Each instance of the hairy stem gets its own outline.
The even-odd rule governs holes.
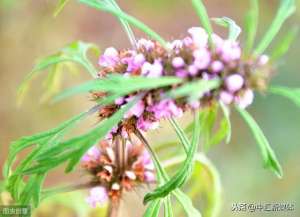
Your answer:
[[[120,203],[111,201],[109,205],[108,211],[107,213],[107,217],[118,217],[119,205],[119,204]]]

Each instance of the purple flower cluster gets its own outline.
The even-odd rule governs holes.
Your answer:
[[[100,143],[100,145],[94,146],[88,150],[88,152],[82,157],[81,162],[82,167],[91,175],[91,185],[96,187],[91,188],[89,196],[86,199],[87,203],[94,207],[105,204],[110,199],[113,201],[119,201],[124,190],[130,191],[137,185],[151,183],[155,182],[154,165],[148,152],[144,149],[144,145],[137,141],[133,142],[129,142],[129,139],[126,139],[126,143],[121,144],[112,140],[111,136],[108,136],[108,138]],[[124,149],[120,150],[121,145]]]
[[[176,76],[183,79],[183,84],[189,82],[196,80],[209,80],[217,78],[221,80],[221,85],[207,93],[197,101],[192,102],[187,99],[167,99],[162,97],[167,89],[154,89],[147,92],[144,98],[137,103],[124,117],[124,121],[135,124],[131,127],[144,131],[157,128],[160,120],[164,118],[179,117],[188,109],[196,109],[209,105],[211,101],[220,101],[227,105],[234,104],[244,108],[252,104],[254,97],[253,89],[257,89],[267,80],[256,74],[257,69],[263,70],[268,64],[268,57],[264,55],[247,61],[243,60],[242,55],[242,50],[238,42],[222,38],[214,33],[212,36],[212,46],[209,42],[209,38],[205,30],[199,27],[193,27],[188,30],[189,35],[181,40],[175,40],[168,43],[168,49],[163,48],[158,42],[144,39],[140,39],[137,44],[137,49],[133,50],[124,49],[119,51],[111,47],[106,49],[104,53],[99,59],[99,63],[102,68],[98,76],[104,76],[108,73],[118,73],[127,76],[143,76],[151,78],[155,78],[165,76]],[[99,116],[106,117],[112,114],[116,110],[134,98],[134,93],[116,100],[115,104],[101,110]]]

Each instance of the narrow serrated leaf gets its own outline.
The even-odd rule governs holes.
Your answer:
[[[192,141],[190,145],[186,144],[189,148],[189,149],[186,160],[176,174],[167,182],[163,185],[158,187],[152,192],[147,194],[144,198],[144,203],[154,200],[158,198],[163,198],[176,189],[182,186],[185,182],[190,174],[193,167],[194,159],[198,147],[200,135],[200,121],[199,112],[196,112],[195,119],[195,123]],[[181,140],[181,143],[185,143],[187,141],[185,140]]]
[[[271,86],[268,91],[273,94],[275,94],[286,98],[290,100],[296,104],[296,105],[300,107],[300,88],[293,88],[277,86]]]
[[[267,139],[262,131],[258,125],[255,121],[247,111],[238,107],[236,107],[237,111],[239,112],[250,128],[257,142],[263,159],[264,165],[264,166],[272,171],[280,178],[282,177],[282,169],[280,164],[278,161],[276,156]]]
[[[152,201],[149,205],[144,214],[143,217],[158,217],[160,209],[161,204],[161,200],[159,199]]]
[[[261,41],[256,48],[254,52],[257,55],[261,55],[268,47],[274,38],[280,30],[285,21],[294,13],[296,9],[295,2],[294,0],[281,0],[281,2],[277,13],[275,18],[274,18],[272,23],[265,35]]]
[[[202,216],[200,212],[193,206],[192,201],[188,196],[181,191],[177,190],[174,190],[172,193],[180,203],[184,209],[188,217],[200,217]]]
[[[194,101],[199,99],[200,98],[206,93],[220,86],[220,82],[221,83],[219,79],[213,79],[211,80],[200,80],[184,84],[181,86],[167,93],[166,94],[167,97],[175,98],[184,97],[188,97],[190,101]]]
[[[259,12],[259,1],[257,0],[250,0],[251,5],[250,8],[249,12],[246,14],[245,19],[245,34],[246,32],[245,51],[248,55],[253,47],[257,31],[258,26]]]
[[[74,63],[81,64],[93,77],[97,77],[97,71],[87,58],[87,52],[92,49],[96,51],[98,56],[99,51],[96,45],[79,41],[75,42],[71,43],[65,47],[55,54],[42,59],[38,61],[31,72],[26,76],[24,80],[20,85],[18,89],[17,95],[18,105],[22,102],[30,86],[30,83],[33,78],[40,74],[51,66],[54,71],[55,74],[60,74],[63,72],[57,70],[63,67],[54,67],[63,64],[72,62]],[[46,93],[48,88],[53,91],[53,85],[57,85],[57,80],[55,83],[50,83],[45,88]]]
[[[121,75],[116,74],[112,74],[104,78],[93,80],[71,88],[64,91],[55,98],[55,102],[80,93],[84,93],[94,91],[102,91],[107,92],[112,94],[125,95],[135,91],[144,90],[172,85],[173,84],[180,83],[182,80],[178,78],[174,77],[149,78],[141,76],[135,76],[125,77]]]
[[[127,14],[124,12],[113,7],[108,6],[108,5],[103,2],[95,0],[77,0],[80,2],[96,9],[105,11],[110,13],[117,17],[117,18],[125,20],[129,23],[136,27],[147,34],[150,37],[158,41],[163,47],[167,48],[167,43],[161,36],[139,20],[132,16]]]
[[[212,20],[217,24],[224,27],[228,28],[229,32],[228,35],[228,39],[234,41],[236,41],[240,34],[242,30],[241,29],[236,23],[235,21],[228,17],[223,17],[221,18],[213,18]]]
[[[273,50],[272,55],[271,53],[271,58],[274,62],[275,61],[279,59],[286,54],[290,47],[292,43],[296,38],[298,34],[299,27],[297,26],[298,27],[291,28],[280,41],[277,45]]]
[[[205,7],[202,1],[203,0],[192,0],[192,4],[200,20],[208,35],[209,40],[211,47],[212,45],[212,37],[213,31],[212,27],[210,23],[210,20]]]
[[[119,110],[111,117],[101,122],[97,127],[86,133],[80,136],[72,138],[66,141],[59,143],[58,147],[59,146],[64,148],[64,151],[60,153],[52,152],[52,155],[47,155],[47,158],[44,158],[40,160],[39,159],[37,164],[21,172],[24,174],[31,174],[39,172],[46,172],[69,160],[69,163],[66,168],[66,172],[71,172],[80,160],[84,153],[88,151],[88,149],[94,145],[104,137],[113,127],[117,125],[124,115],[136,102],[139,97],[136,98],[136,99],[130,102],[125,106]]]
[[[54,12],[54,16],[56,17],[63,9],[69,1],[70,0],[59,0],[59,1]]]

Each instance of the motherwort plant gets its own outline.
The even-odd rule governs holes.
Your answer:
[[[77,187],[90,188],[90,195],[85,200],[94,207],[109,201],[111,209],[108,215],[115,216],[123,191],[130,191],[144,184],[155,184],[155,189],[144,196],[144,204],[148,205],[144,216],[157,216],[163,204],[165,216],[174,216],[172,195],[180,203],[188,216],[201,216],[200,211],[193,206],[192,201],[181,189],[189,179],[196,164],[206,167],[214,177],[215,187],[215,204],[220,193],[217,172],[198,147],[202,144],[202,150],[208,150],[211,146],[225,141],[230,142],[231,134],[230,111],[235,108],[248,124],[257,141],[265,167],[273,171],[278,177],[282,176],[281,166],[262,131],[255,121],[245,109],[252,104],[256,93],[270,92],[289,98],[300,106],[300,90],[283,87],[270,87],[269,82],[275,70],[276,62],[288,49],[296,33],[295,29],[288,31],[285,37],[270,55],[264,53],[280,29],[284,22],[295,10],[294,0],[281,0],[278,12],[262,40],[254,48],[254,42],[258,24],[258,0],[251,0],[251,8],[246,17],[245,31],[246,35],[244,43],[238,40],[242,29],[231,19],[226,17],[210,19],[201,0],[191,1],[203,27],[190,27],[185,37],[168,42],[142,22],[122,11],[114,0],[79,0],[79,2],[94,8],[111,13],[119,19],[133,47],[118,50],[111,46],[100,55],[97,68],[88,60],[87,51],[92,50],[99,52],[95,45],[78,41],[72,43],[57,53],[41,60],[34,68],[19,89],[20,98],[28,88],[28,82],[38,73],[48,68],[54,68],[51,72],[55,77],[57,67],[65,63],[74,62],[83,66],[92,75],[92,80],[66,90],[56,96],[55,100],[61,100],[77,94],[89,93],[95,104],[92,108],[48,131],[19,139],[11,144],[10,151],[3,173],[7,178],[6,187],[13,197],[16,204],[26,204],[33,203],[36,207],[41,199],[58,190],[42,189],[43,182],[49,171],[66,163],[66,173],[73,171],[79,163],[89,177],[89,181]],[[168,120],[175,131],[185,151],[185,156],[170,156],[166,163],[161,162],[153,145],[144,137],[145,133],[158,128],[162,120]],[[96,113],[99,124],[86,133],[70,139],[64,139],[64,135],[86,118]],[[176,121],[185,113],[191,113],[194,117],[192,123],[184,130]],[[228,38],[223,38],[213,32],[211,22],[228,28]],[[31,153],[14,166],[16,155],[24,149],[32,147]],[[136,27],[146,33],[147,38],[136,39],[130,26]],[[216,203],[210,211],[202,211],[208,216],[217,216],[218,208]],[[167,172],[166,168],[176,164],[178,169],[171,177]],[[67,1],[61,0],[57,10],[60,11]],[[220,108],[222,119],[217,118]]]

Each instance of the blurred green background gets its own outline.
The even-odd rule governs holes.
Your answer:
[[[92,104],[86,96],[75,97],[65,102],[54,105],[43,104],[38,100],[42,90],[42,79],[36,79],[29,94],[21,107],[16,107],[16,88],[23,78],[31,69],[36,59],[53,53],[68,43],[79,39],[97,44],[102,49],[111,45],[121,48],[130,46],[126,37],[116,19],[110,15],[84,6],[71,1],[59,16],[54,19],[53,12],[57,2],[53,0],[1,0],[0,9],[0,89],[1,93],[0,110],[0,165],[2,166],[7,154],[8,147],[10,142],[24,135],[28,135],[50,128],[87,108]],[[229,145],[222,144],[213,148],[208,155],[219,170],[223,188],[221,217],[240,216],[289,216],[296,217],[300,216],[300,110],[285,99],[267,95],[269,96],[257,96],[256,100],[250,111],[263,129],[278,156],[284,171],[284,177],[279,180],[270,172],[262,168],[262,161],[254,140],[247,127],[237,115],[233,113],[233,139]],[[120,5],[123,9],[140,19],[156,30],[166,39],[171,39],[184,36],[189,27],[199,25],[198,20],[188,0],[119,0]],[[88,209],[84,202],[81,192],[71,195],[62,195],[45,202],[36,213],[37,216],[84,216]],[[300,87],[299,59],[300,41],[299,36],[288,53],[278,64],[278,72],[272,82],[276,84],[282,84],[292,87]],[[211,17],[227,16],[236,20],[239,25],[243,25],[243,18],[249,5],[247,0],[206,0],[206,4]],[[295,212],[274,212],[236,213],[231,211],[232,203],[291,203],[295,205]],[[123,201],[121,216],[140,217],[143,210],[141,199],[143,191],[137,191],[125,197]],[[279,0],[265,0],[261,1],[259,36],[263,34],[275,15]],[[79,174],[65,176],[62,171],[58,170],[51,174],[46,181],[47,186],[72,182]],[[68,86],[85,80],[89,77],[82,72],[82,76],[67,73],[63,82]],[[299,25],[300,17],[299,9],[294,16],[284,26],[282,31],[273,44],[280,41],[280,36],[293,25]],[[171,135],[168,130],[164,129],[165,135],[159,131],[153,131],[148,137],[154,141],[163,141]],[[91,120],[76,131],[84,133],[85,127],[95,124],[95,120]],[[219,34],[225,34],[223,29],[215,28]],[[90,216],[102,216],[94,210]],[[136,31],[137,36],[143,37],[142,32]],[[296,3],[300,8],[300,1]]]

